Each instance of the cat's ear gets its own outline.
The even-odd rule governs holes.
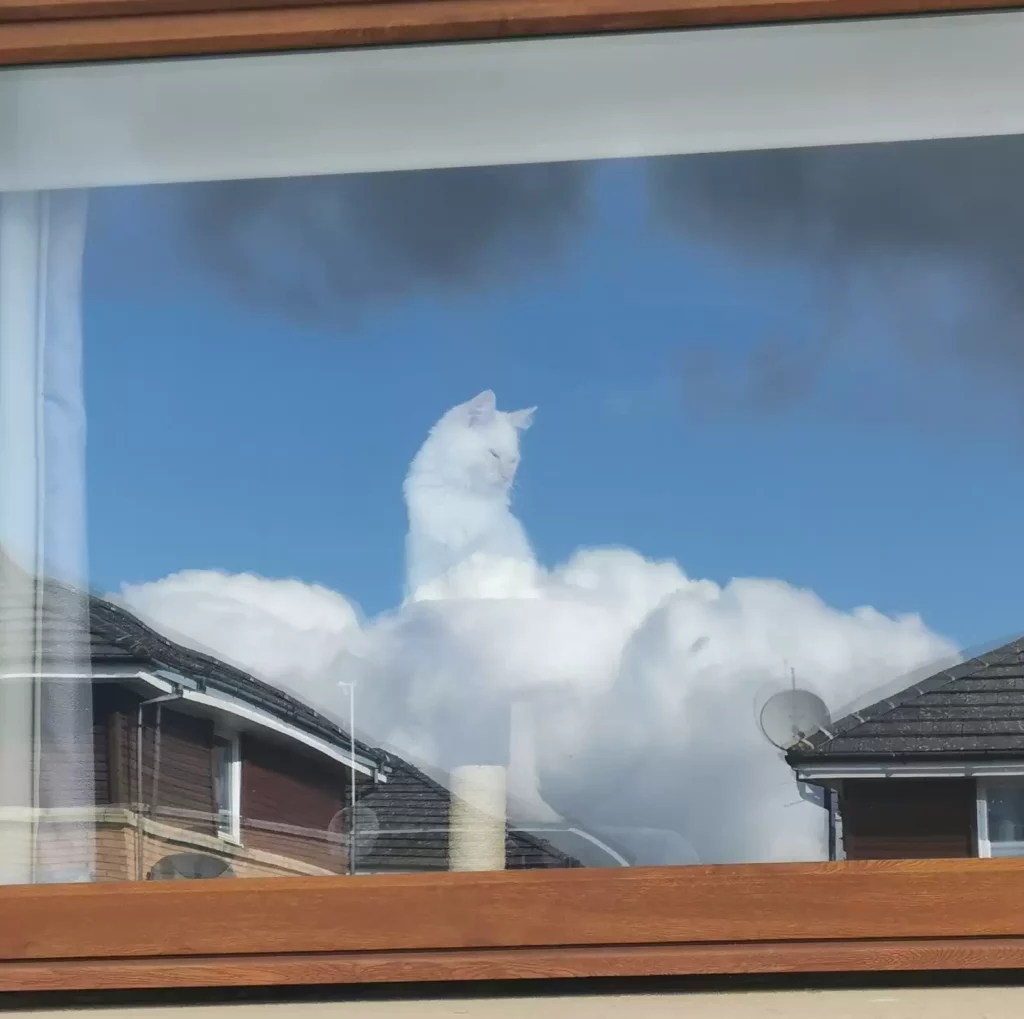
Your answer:
[[[485,390],[466,403],[465,407],[470,424],[476,425],[487,424],[493,419],[496,408],[496,400],[494,392],[490,390]]]
[[[514,427],[520,430],[527,430],[532,424],[534,415],[537,408],[532,406],[531,408],[509,412],[508,417]]]

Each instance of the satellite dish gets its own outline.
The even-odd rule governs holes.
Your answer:
[[[354,847],[357,858],[371,850],[376,842],[381,826],[376,812],[367,805],[357,802],[354,806],[350,805],[337,812],[329,823],[328,828],[331,843],[337,851],[347,853]]]
[[[150,870],[148,876],[148,880],[171,880],[231,877],[235,875],[225,860],[209,855],[194,853],[181,853],[167,856],[158,861]]]
[[[778,692],[769,698],[760,711],[759,722],[762,733],[773,745],[782,750],[788,750],[803,739],[817,731],[827,728],[831,721],[828,709],[821,698],[807,690],[795,688]]]

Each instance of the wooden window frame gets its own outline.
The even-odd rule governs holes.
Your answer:
[[[0,0],[0,66],[79,61],[202,55],[411,43],[439,42],[750,24],[818,19],[960,12],[1018,7],[1018,0],[311,0]]]
[[[0,889],[0,991],[88,990],[653,975],[1024,969],[1024,860],[980,859],[413,875],[145,884],[10,887]],[[518,37],[1009,8],[1014,0],[324,0],[0,0],[0,66]]]

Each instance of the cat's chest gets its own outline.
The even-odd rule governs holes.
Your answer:
[[[500,503],[442,495],[438,493],[434,498],[428,499],[419,507],[416,516],[418,520],[411,521],[414,527],[418,524],[428,535],[446,545],[461,546],[477,543],[489,537],[502,534],[509,528],[510,516],[507,507]]]

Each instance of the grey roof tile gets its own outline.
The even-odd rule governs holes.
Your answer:
[[[1024,636],[1003,646],[942,671],[832,723],[827,729],[814,733],[789,750],[786,756],[791,765],[840,760],[863,761],[905,758],[1024,756]]]

